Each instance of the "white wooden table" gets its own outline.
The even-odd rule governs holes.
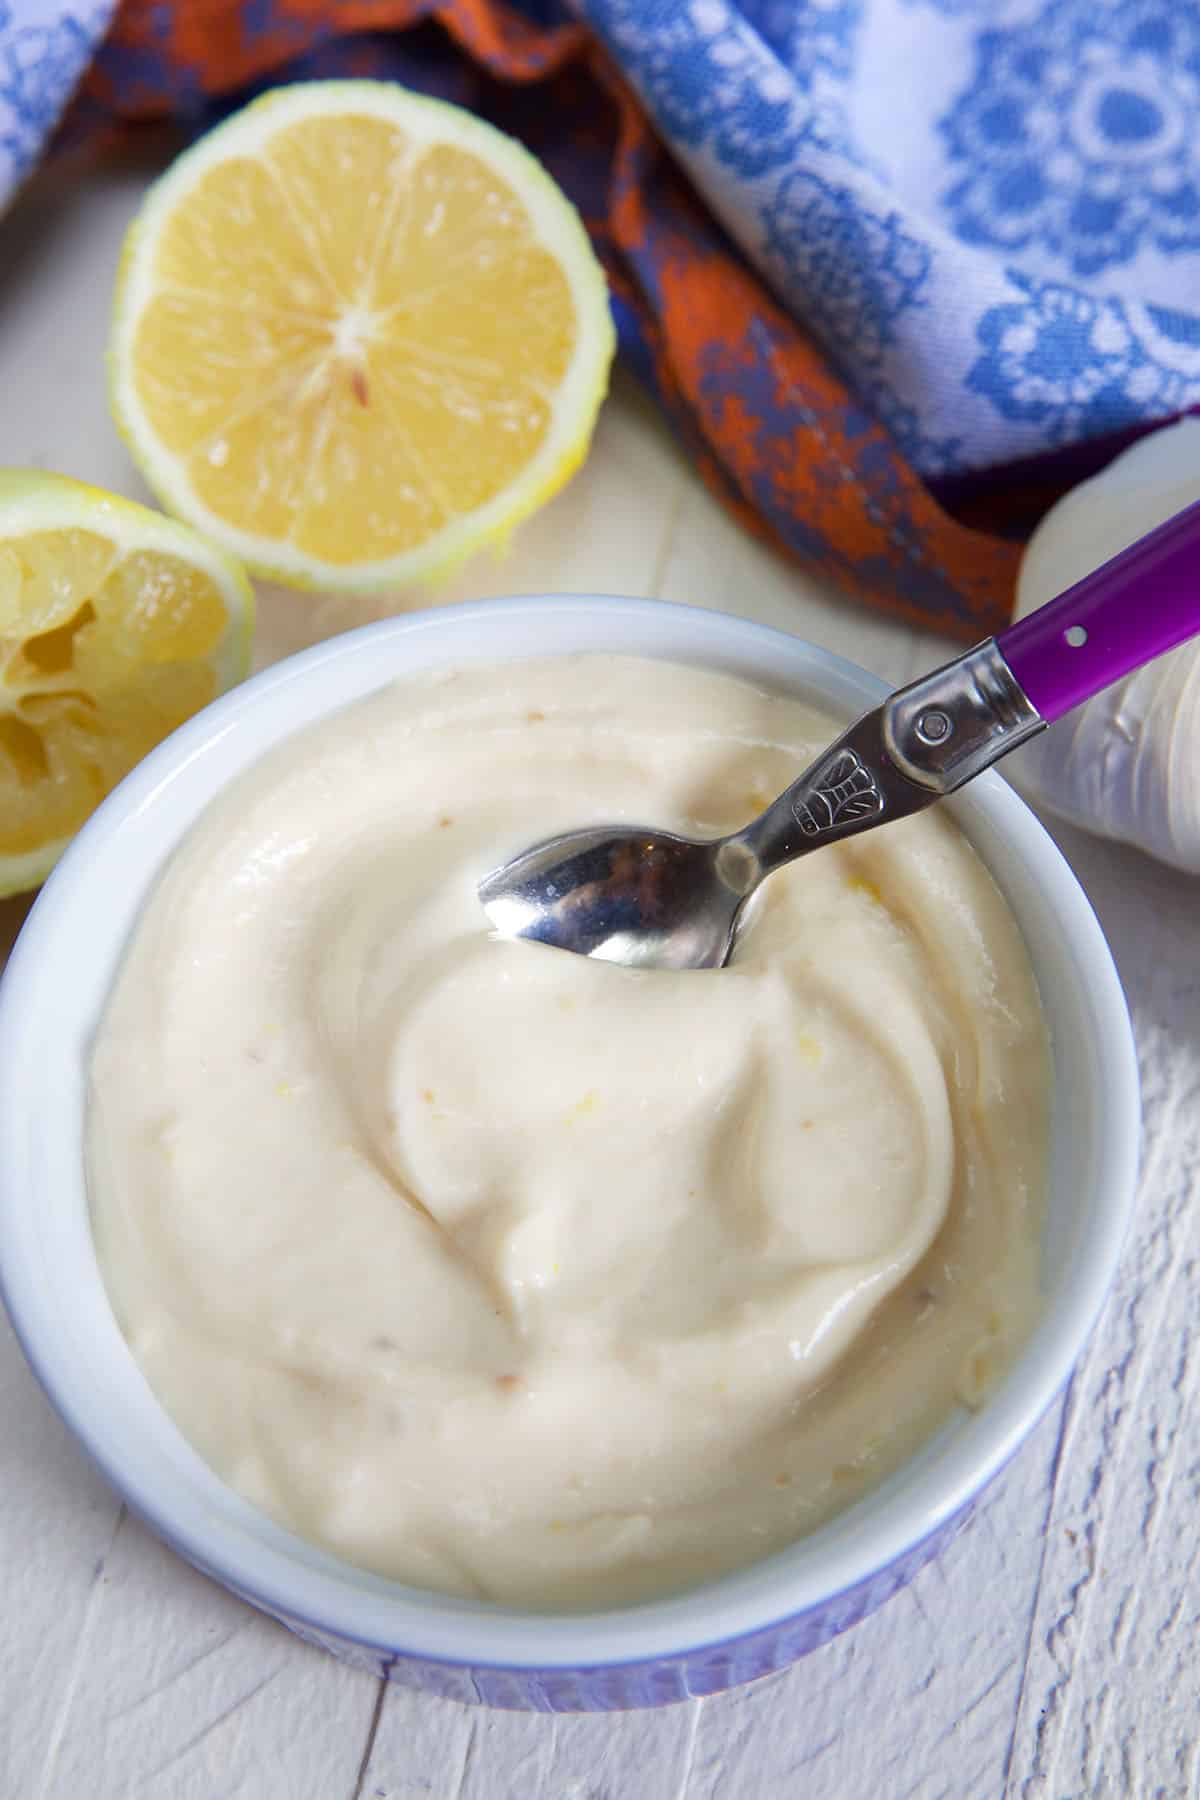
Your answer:
[[[1058,834],[1093,899],[1117,956],[1134,1012],[1146,1087],[1145,1167],[1137,1226],[1113,1297],[1067,1399],[1055,1406],[958,1543],[879,1614],[786,1673],[739,1692],[653,1713],[555,1718],[486,1712],[380,1685],[303,1644],[190,1571],[134,1522],[66,1435],[0,1323],[0,1800],[741,1800],[979,1800],[1200,1795],[1200,1420],[1193,1321],[1200,1321],[1200,885],[1064,829]],[[822,642],[897,681],[934,659],[940,646],[859,609],[750,542],[708,496],[647,404],[619,379],[585,471],[523,532],[503,563],[476,562],[443,598],[548,590],[629,592],[735,610]],[[142,167],[44,178],[0,224],[0,463],[44,464],[138,495],[141,490],[106,416],[102,354],[119,239],[146,180]],[[362,620],[369,607],[269,592],[262,599],[263,661]],[[12,940],[25,907],[0,907],[0,951]]]

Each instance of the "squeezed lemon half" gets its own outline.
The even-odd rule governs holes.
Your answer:
[[[523,147],[460,109],[378,81],[295,84],[254,102],[185,152],[152,190],[129,234],[117,286],[111,368],[113,413],[144,475],[164,504],[263,573],[292,585],[363,591],[425,579],[510,528],[558,489],[585,456],[615,348],[606,283],[575,210]]]
[[[0,471],[0,896],[29,890],[43,880],[69,840],[106,793],[165,735],[248,672],[254,612],[250,585],[237,563],[188,529],[141,506],[64,477],[35,471]]]

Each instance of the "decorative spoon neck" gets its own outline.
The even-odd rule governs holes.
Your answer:
[[[759,880],[797,856],[918,810],[956,789],[1045,726],[1015,678],[996,641],[991,638],[959,658],[902,689],[856,722],[749,827],[727,841],[718,858],[718,871],[736,893],[751,891],[739,884],[753,867]]]

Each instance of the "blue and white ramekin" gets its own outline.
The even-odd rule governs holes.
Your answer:
[[[438,609],[370,626],[296,656],[237,689],[180,729],[131,774],[81,833],[34,906],[0,989],[0,1287],[28,1359],[58,1411],[131,1507],[191,1563],[304,1636],[379,1673],[466,1701],[551,1711],[652,1706],[718,1690],[776,1670],[854,1624],[895,1592],[946,1543],[1068,1379],[1111,1280],[1132,1207],[1139,1127],[1138,1081],[1128,1018],[1114,965],[1089,904],[1051,839],[1001,778],[987,774],[949,803],[1011,903],[1032,956],[1050,1028],[1054,1063],[1053,1132],[1043,1261],[1044,1315],[1022,1357],[980,1412],[956,1416],[883,1486],[795,1546],[690,1592],[625,1609],[585,1615],[534,1614],[412,1590],[345,1564],[282,1530],[225,1486],[188,1445],[154,1398],[116,1325],[99,1272],[89,1226],[83,1155],[87,1060],[93,1033],[142,902],[173,849],[217,792],[279,740],[406,672],[470,660],[606,650],[712,666],[815,701],[843,718],[877,704],[885,690],[873,677],[807,643],[733,617],[653,602],[552,596]]]

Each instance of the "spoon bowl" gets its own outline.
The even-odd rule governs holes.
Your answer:
[[[645,826],[598,827],[556,836],[522,853],[482,882],[478,891],[485,911],[502,936],[534,939],[605,961],[669,969],[718,967],[727,959],[746,892],[747,855],[738,857],[735,838],[699,841]],[[757,878],[756,863],[751,868],[751,886]]]

